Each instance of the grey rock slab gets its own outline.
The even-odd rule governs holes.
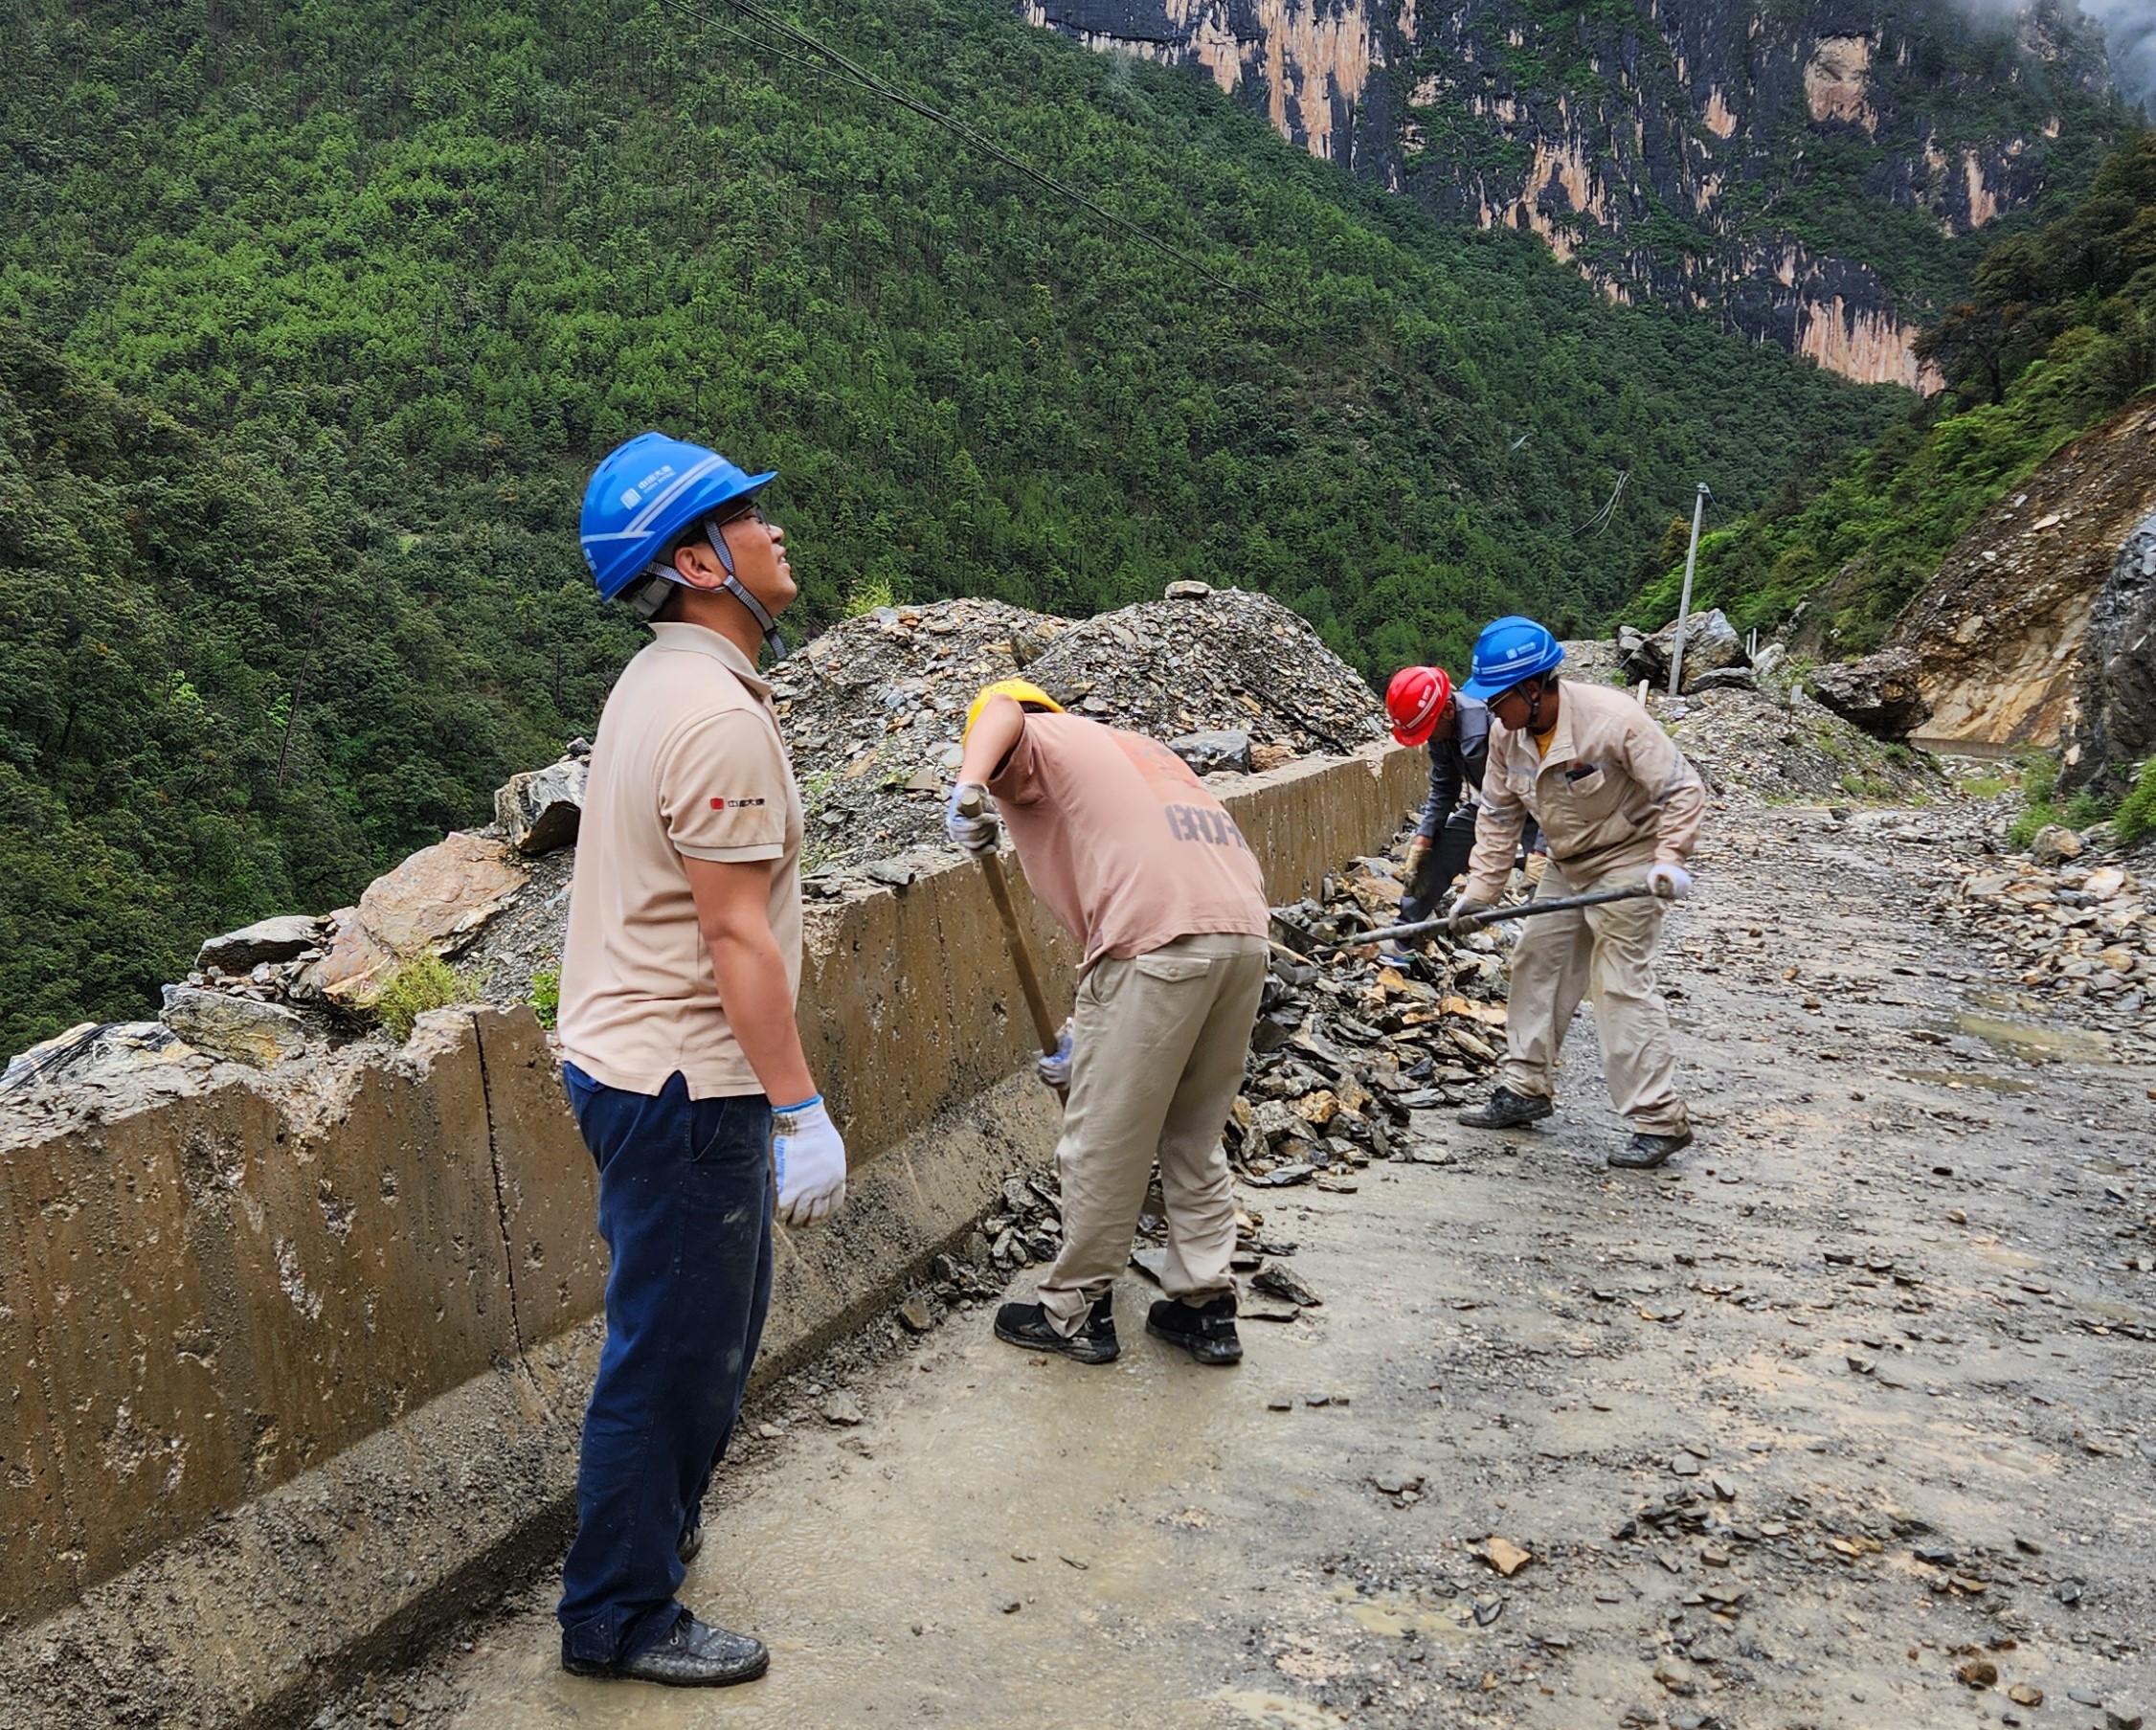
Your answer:
[[[183,1041],[213,1055],[265,1068],[304,1049],[304,1024],[297,1014],[281,1006],[189,986],[165,985],[162,1022]]]
[[[508,844],[526,856],[537,856],[575,843],[590,774],[587,758],[566,758],[545,768],[512,776],[495,795],[496,819]]]
[[[1252,767],[1252,738],[1247,731],[1223,730],[1191,733],[1168,740],[1169,748],[1198,775],[1220,773],[1248,774]]]
[[[245,974],[261,963],[293,960],[319,944],[322,922],[313,915],[294,914],[274,916],[212,938],[202,944],[196,958],[196,967],[205,970],[213,967],[229,974]]]

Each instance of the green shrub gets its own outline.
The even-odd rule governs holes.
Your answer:
[[[2049,804],[2055,790],[2058,769],[2057,759],[2045,752],[2029,752],[2019,758],[2019,786],[2032,804]]]
[[[2029,804],[2010,826],[2006,837],[2009,846],[2017,850],[2029,848],[2038,831],[2061,820],[2061,813],[2048,799]]]
[[[897,603],[892,584],[886,578],[865,578],[856,579],[848,589],[842,607],[842,616],[849,619],[866,615],[882,608],[894,607]]]
[[[2142,764],[2132,791],[2120,805],[2116,815],[2117,833],[2122,843],[2131,845],[2156,832],[2156,756]]]
[[[402,963],[367,1004],[392,1038],[401,1044],[410,1037],[418,1017],[427,1011],[473,1000],[473,993],[458,974],[437,955],[425,955]]]
[[[543,1027],[550,1031],[556,1028],[560,995],[560,974],[558,969],[550,969],[535,974],[532,977],[527,1000]]]
[[[2065,821],[2077,829],[2083,829],[2111,819],[2115,802],[2084,788],[2074,795],[2065,807]]]

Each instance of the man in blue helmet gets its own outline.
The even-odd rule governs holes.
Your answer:
[[[770,1300],[774,1219],[801,1227],[822,1220],[844,1198],[845,1150],[807,1067],[794,1019],[801,958],[800,800],[756,653],[764,642],[784,654],[775,622],[797,594],[781,532],[757,503],[774,474],[749,475],[714,452],[650,432],[618,448],[597,466],[582,504],[582,548],[602,597],[629,603],[654,633],[611,690],[597,730],[574,869],[557,1013],[570,1102],[599,1172],[598,1224],[610,1250],[605,1342],[585,1420],[577,1487],[579,1525],[564,1567],[562,1667],[576,1674],[707,1687],[750,1680],[769,1665],[761,1642],[700,1622],[674,1596],[701,1541],[701,1502],[736,1421]]]
[[[1562,646],[1540,625],[1517,616],[1495,620],[1478,638],[1465,693],[1487,701],[1493,720],[1474,843],[1463,890],[1450,910],[1455,929],[1465,929],[1468,915],[1494,905],[1508,878],[1522,827],[1532,819],[1541,829],[1550,862],[1538,893],[1557,898],[1645,884],[1654,896],[1526,920],[1512,961],[1506,1058],[1491,1100],[1458,1119],[1471,1127],[1512,1130],[1550,1115],[1561,1045],[1583,996],[1592,999],[1608,1093],[1634,1132],[1609,1163],[1638,1170],[1658,1166],[1692,1139],[1685,1101],[1676,1090],[1667,1007],[1654,979],[1665,904],[1690,892],[1689,860],[1705,805],[1701,779],[1681,753],[1627,690],[1560,679]]]

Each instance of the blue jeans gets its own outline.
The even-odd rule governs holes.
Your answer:
[[[675,1552],[685,1530],[697,1523],[703,1496],[734,1427],[766,1317],[773,1273],[771,1110],[763,1095],[691,1100],[678,1072],[656,1097],[605,1087],[570,1064],[564,1076],[573,1111],[599,1170],[598,1225],[613,1259],[605,1295],[606,1337],[584,1423],[577,1489],[579,1528],[567,1556],[559,1615],[568,1654],[605,1663],[624,1662],[666,1637],[685,1610],[674,1596],[685,1572]]]

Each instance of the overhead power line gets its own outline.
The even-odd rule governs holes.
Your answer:
[[[721,0],[732,11],[822,60],[822,64],[724,24],[702,8],[681,0],[660,0],[670,11],[797,66],[852,83],[935,124],[1046,190],[1073,203],[1218,286],[1246,300],[1263,300],[1257,293],[1221,275],[1202,260],[1137,223],[1105,207],[1086,192],[1041,170],[954,117],[898,89],[818,37],[749,0]]]

